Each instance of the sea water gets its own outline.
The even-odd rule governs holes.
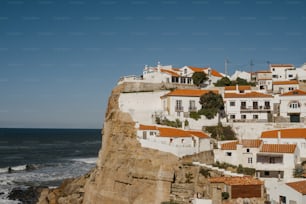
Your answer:
[[[32,186],[44,186],[55,187],[59,185],[64,179],[76,177],[87,173],[95,166],[97,158],[98,152],[101,146],[101,130],[97,129],[24,129],[0,128],[0,204],[5,203],[19,203],[14,201],[9,201],[7,197],[10,191],[14,188],[19,187],[24,188]]]

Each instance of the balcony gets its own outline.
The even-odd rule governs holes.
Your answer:
[[[269,106],[241,106],[240,108],[240,112],[267,112],[271,111],[271,107]]]
[[[184,110],[183,106],[175,106],[175,112],[183,112]]]
[[[288,108],[288,111],[286,112],[291,113],[301,113],[301,108]]]
[[[190,106],[188,110],[190,111],[188,112],[197,112],[197,108],[192,106],[191,107]]]

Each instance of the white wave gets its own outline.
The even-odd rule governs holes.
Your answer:
[[[14,171],[22,171],[27,169],[27,165],[21,165],[19,166],[12,167],[10,168]]]
[[[76,158],[71,160],[73,161],[80,162],[88,164],[96,164],[98,158],[96,157],[94,158]]]

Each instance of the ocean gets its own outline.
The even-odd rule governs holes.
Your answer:
[[[80,176],[90,171],[95,166],[99,150],[101,146],[101,129],[46,129],[0,128],[0,204],[9,203],[19,203],[15,201],[9,201],[7,197],[9,193],[13,188],[18,187],[24,188],[32,186],[44,186],[55,187],[61,184],[64,179]]]

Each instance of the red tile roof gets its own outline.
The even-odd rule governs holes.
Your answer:
[[[161,72],[169,74],[169,75],[179,77],[180,75],[174,71],[165,69],[160,69]]]
[[[295,182],[287,183],[286,184],[295,190],[303,195],[306,195],[306,180],[302,180],[304,181],[299,181]]]
[[[256,139],[245,139],[241,141],[243,147],[246,148],[256,148],[260,147],[261,143],[262,145],[262,140]]]
[[[270,67],[276,68],[279,67],[294,67],[294,65],[292,64],[270,64]]]
[[[214,69],[211,69],[211,75],[212,75],[216,77],[222,77],[224,76]],[[205,70],[208,70],[208,68],[205,68]]]
[[[161,96],[161,98],[163,98],[169,96],[177,96],[194,97],[198,97],[202,96],[202,95],[210,92],[211,91],[215,93],[219,93],[218,92],[217,90],[208,90],[192,89],[177,89],[173,91],[172,91],[169,93],[165,95]]]
[[[288,92],[285,93],[280,96],[293,96],[302,95],[306,95],[306,92],[298,89]]]
[[[247,93],[224,93],[224,98],[273,98],[273,96],[268,94],[264,94],[259,92],[251,92]]]
[[[263,181],[260,180],[252,177],[250,176],[245,176],[241,177],[217,177],[209,178],[209,181],[212,183],[225,183],[225,184],[233,186],[234,185],[263,185]]]
[[[203,72],[204,70],[204,68],[202,68],[191,66],[186,66],[189,68],[194,72]]]
[[[298,81],[294,80],[290,81],[275,81],[271,83],[274,85],[287,85],[298,84]]]
[[[238,86],[238,90],[251,90],[251,86],[247,85],[240,85],[242,86]],[[227,91],[232,90],[236,90],[237,87],[235,86],[225,86],[225,90]]]
[[[146,125],[142,125],[142,124],[139,126],[139,130],[152,130],[159,131],[159,137],[190,137],[194,136],[200,138],[209,138],[209,136],[208,135],[201,131],[193,130],[185,130],[177,128],[167,127],[156,126]]]
[[[260,152],[279,153],[294,153],[296,148],[296,144],[263,144],[261,149]]]
[[[235,150],[237,149],[237,145],[240,144],[245,148],[256,148],[260,147],[261,143],[262,145],[262,140],[254,139],[245,139],[240,142],[236,141],[227,142],[222,144],[221,145],[221,150]]]
[[[286,129],[274,130],[266,131],[262,132],[261,137],[262,138],[278,138],[278,131],[280,131],[281,138],[301,138],[306,139],[306,128],[296,128],[292,129]]]
[[[236,150],[237,148],[238,141],[231,141],[233,142],[228,142],[221,144],[221,150]]]

